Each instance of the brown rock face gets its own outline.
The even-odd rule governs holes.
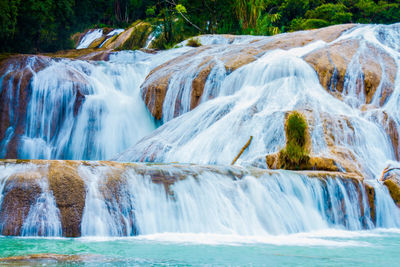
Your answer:
[[[68,237],[76,237],[81,236],[81,223],[84,206],[85,203],[86,191],[84,182],[77,172],[78,163],[63,161],[53,161],[50,165],[48,174],[49,186],[50,189],[53,193],[57,206],[59,209],[61,217],[62,231],[63,236]]]
[[[304,58],[316,71],[319,77],[320,82],[323,87],[327,90],[333,92],[337,91],[339,92],[343,92],[344,79],[346,74],[347,66],[352,58],[356,52],[359,46],[358,42],[351,40],[336,43],[332,45],[327,48],[323,48],[313,52],[309,54]]]
[[[382,176],[382,180],[384,184],[387,188],[396,205],[400,208],[400,168],[396,167],[392,167],[388,166],[387,169],[386,167]]]
[[[364,184],[368,199],[368,203],[370,208],[370,212],[371,218],[374,224],[375,222],[376,224],[376,215],[375,198],[375,191],[373,187],[367,184]]]
[[[2,235],[20,235],[22,226],[29,213],[31,207],[40,195],[42,191],[40,187],[37,183],[43,176],[37,172],[24,172],[12,175],[6,182],[3,193],[4,195],[0,211],[0,229]]]

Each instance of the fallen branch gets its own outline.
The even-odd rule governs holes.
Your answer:
[[[246,149],[247,149],[251,142],[253,138],[253,136],[250,136],[250,138],[246,144],[244,145],[239,153],[232,162],[231,165],[234,165],[239,158]]]

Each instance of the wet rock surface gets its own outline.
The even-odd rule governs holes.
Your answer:
[[[391,196],[398,207],[400,208],[400,168],[392,166],[388,166],[384,171],[382,175],[381,179],[383,183],[387,188]]]
[[[19,172],[9,177],[6,182],[2,193],[4,197],[3,197],[0,210],[0,231],[2,235],[11,236],[17,236],[21,235],[21,229],[24,222],[28,215],[31,208],[41,193],[43,191],[37,182],[44,178],[41,173],[34,171],[28,171],[26,172]]]

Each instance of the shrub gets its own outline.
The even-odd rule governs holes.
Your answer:
[[[304,169],[309,163],[309,153],[307,149],[307,134],[308,128],[307,123],[305,117],[300,113],[295,111],[290,114],[286,120],[285,126],[286,140],[286,147],[279,152],[279,160],[281,168],[288,169],[295,169],[293,170]]]
[[[187,43],[187,46],[194,47],[198,47],[202,46],[202,45],[198,38],[190,38]]]

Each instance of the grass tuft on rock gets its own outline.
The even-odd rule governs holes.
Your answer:
[[[187,46],[194,47],[198,47],[202,46],[202,45],[199,39],[197,38],[190,38],[187,43]]]
[[[307,148],[307,134],[308,128],[307,123],[305,117],[300,112],[294,111],[287,117],[285,125],[286,140],[286,147],[279,152],[279,157],[280,167],[285,169],[296,170],[304,169],[305,166],[309,165],[310,158],[308,149]]]

